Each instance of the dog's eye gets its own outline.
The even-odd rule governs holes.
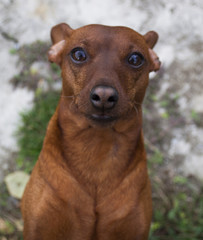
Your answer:
[[[140,53],[135,53],[137,52],[133,53],[129,56],[128,61],[129,64],[136,68],[138,68],[142,66],[144,62],[144,58],[142,54]]]
[[[71,57],[74,62],[84,62],[87,58],[85,51],[81,48],[76,48],[72,50],[71,53]]]

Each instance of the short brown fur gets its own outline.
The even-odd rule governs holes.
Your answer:
[[[24,240],[147,240],[151,221],[152,210],[150,181],[147,172],[147,165],[142,130],[142,111],[141,106],[148,83],[148,76],[150,71],[155,71],[159,69],[160,63],[155,53],[152,49],[158,39],[158,35],[152,31],[142,36],[130,28],[122,27],[110,27],[99,25],[90,25],[74,30],[66,24],[59,24],[52,29],[51,36],[53,44],[48,54],[49,60],[60,65],[62,70],[63,86],[59,103],[55,113],[49,123],[42,150],[25,191],[22,201],[22,211],[24,222]],[[107,88],[114,92],[117,97],[115,103],[111,109],[99,108],[95,107],[90,95],[94,88],[99,86],[102,90]],[[143,64],[137,68],[130,65],[128,61],[129,57],[132,52],[139,52],[144,58]],[[85,62],[74,62],[71,56],[73,48],[85,49],[86,57]]]

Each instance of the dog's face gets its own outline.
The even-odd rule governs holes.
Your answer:
[[[143,36],[129,28],[123,27],[111,27],[100,25],[91,25],[85,26],[76,30],[72,30],[67,24],[59,24],[53,28],[51,33],[53,45],[49,52],[49,57],[50,61],[58,63],[62,69],[63,85],[62,96],[67,97],[73,97],[73,104],[78,113],[82,114],[86,118],[98,123],[111,122],[117,119],[128,117],[131,112],[139,108],[142,103],[148,83],[148,76],[150,71],[155,71],[159,69],[160,63],[156,55],[152,49],[158,39],[158,35],[154,32],[149,32]]]

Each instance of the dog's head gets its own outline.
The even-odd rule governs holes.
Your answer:
[[[157,32],[151,31],[143,36],[130,28],[122,27],[111,27],[100,25],[88,25],[75,30],[71,29],[67,24],[63,23],[52,28],[51,35],[53,45],[48,53],[49,60],[60,65],[62,69],[63,84],[62,97],[73,97],[72,104],[78,113],[96,123],[102,124],[108,122],[113,122],[117,119],[129,117],[131,113],[140,109],[145,93],[146,88],[148,84],[149,72],[158,70],[160,66],[159,59],[152,49],[158,40]]]

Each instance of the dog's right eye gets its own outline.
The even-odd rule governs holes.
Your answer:
[[[71,57],[74,62],[79,63],[84,62],[87,58],[87,56],[84,50],[85,49],[79,48],[74,48],[71,52]]]

